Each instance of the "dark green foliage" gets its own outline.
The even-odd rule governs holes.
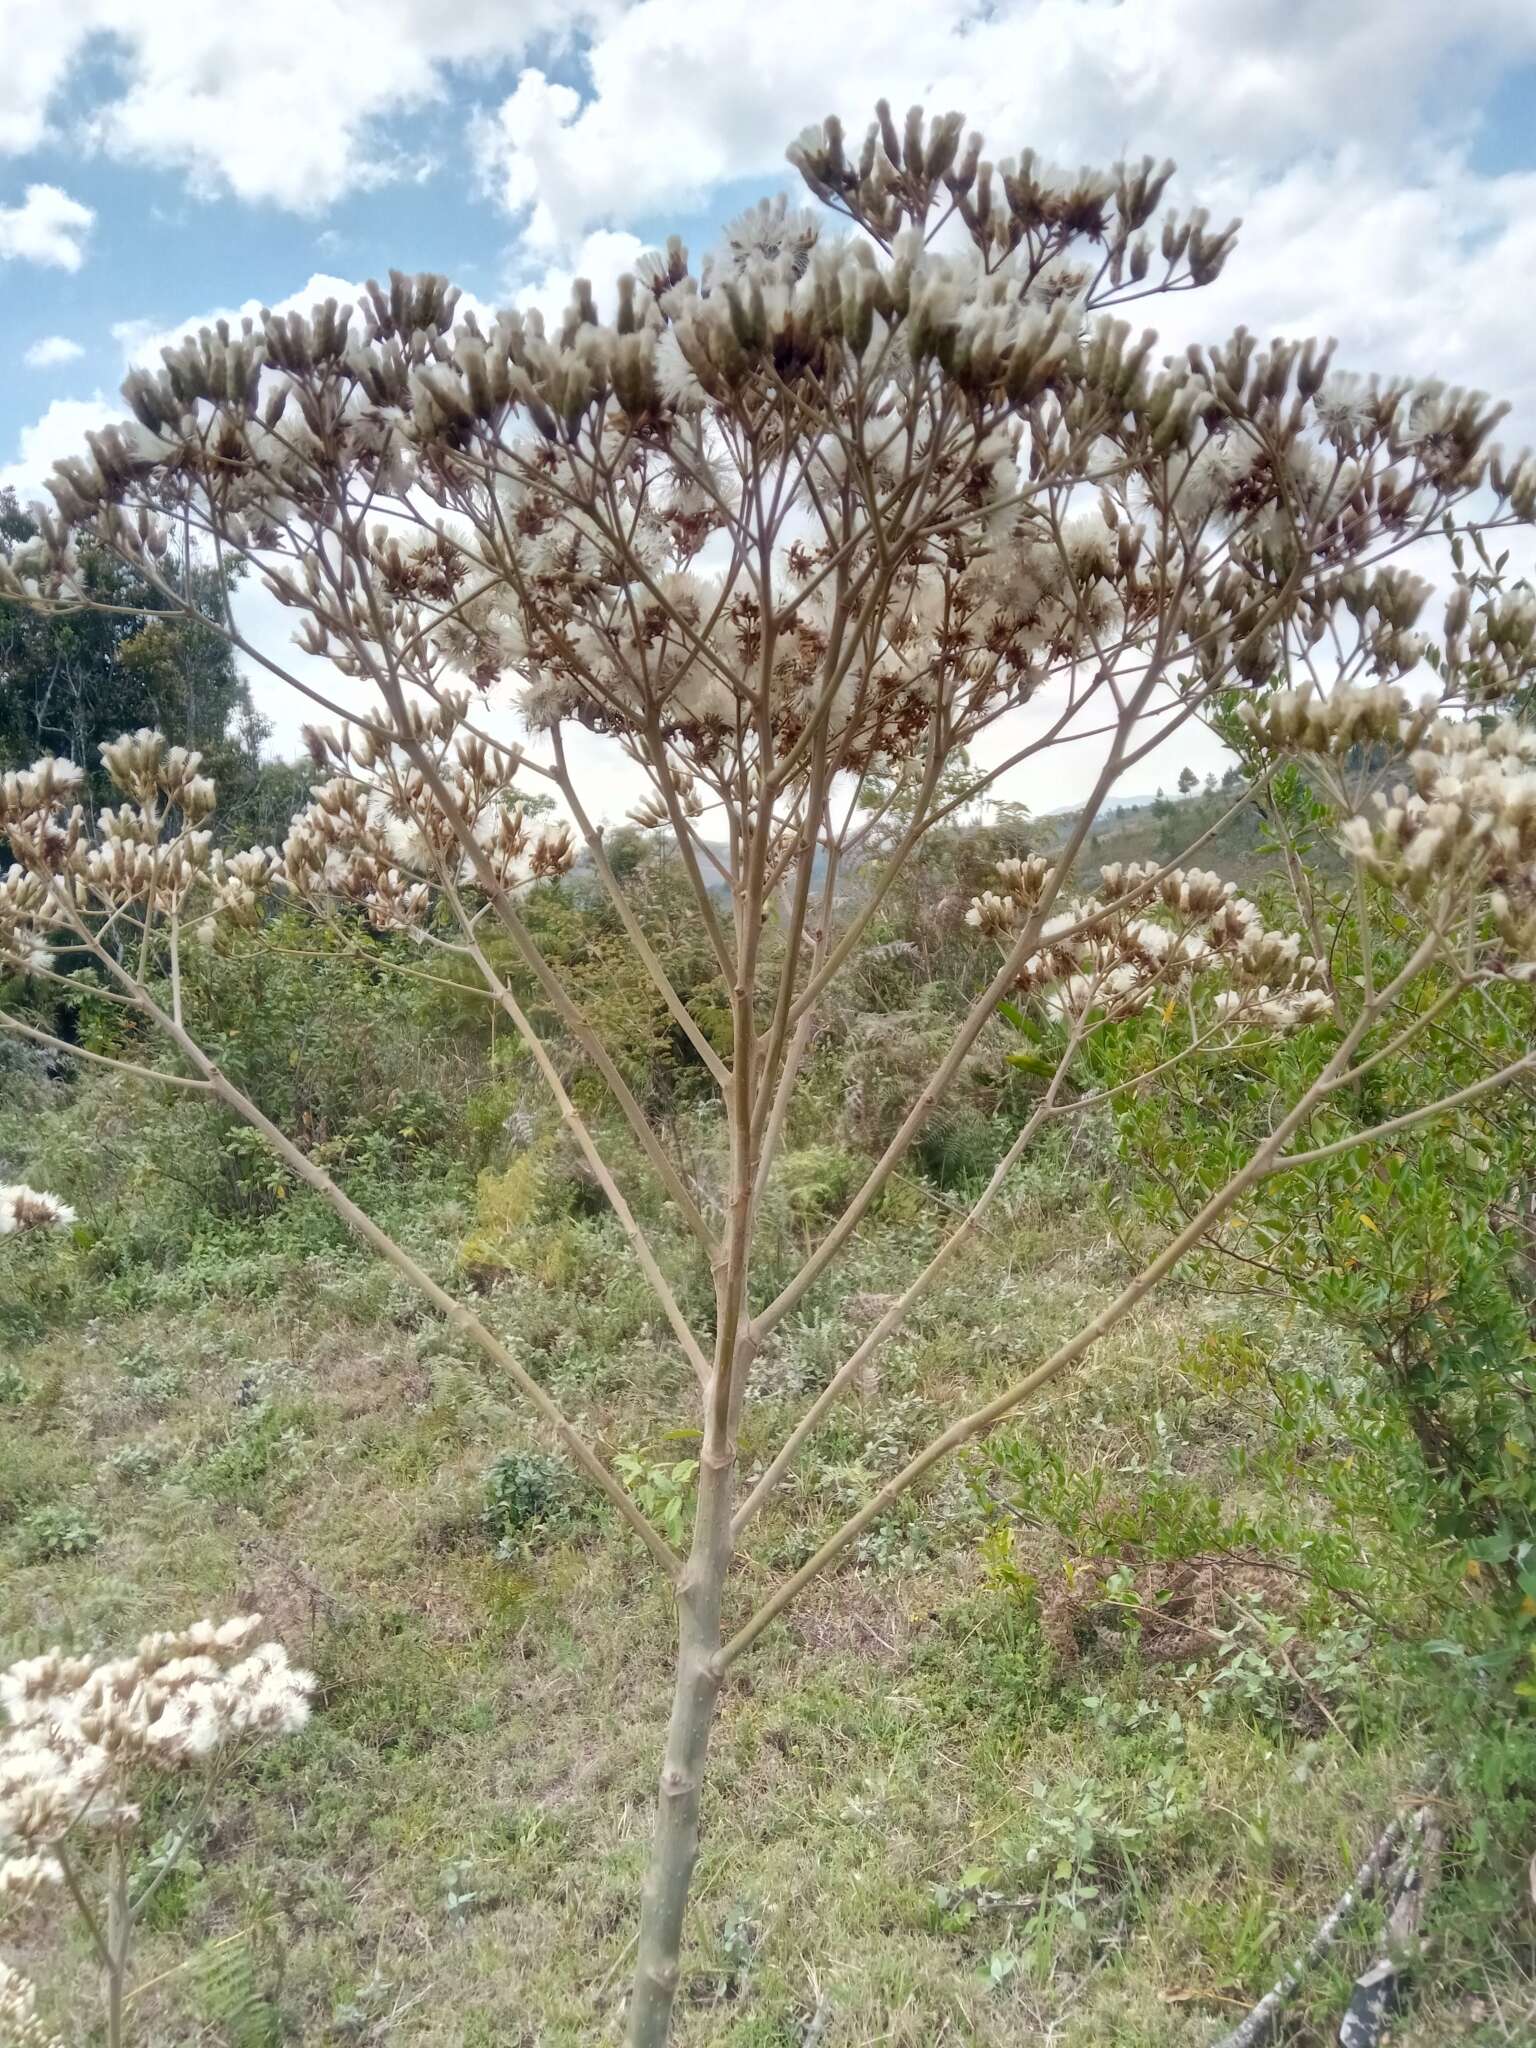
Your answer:
[[[186,1479],[193,1492],[256,1510],[295,1484],[305,1465],[314,1424],[311,1411],[305,1405],[273,1401],[256,1405],[244,1413],[222,1443],[192,1459]]]
[[[190,948],[184,971],[187,1008],[204,1043],[266,1112],[359,1193],[397,1187],[401,1175],[434,1169],[439,1186],[470,1177],[466,1158],[493,1156],[515,1091],[485,1081],[484,1011],[468,1022],[450,1016],[432,985],[388,971],[402,951],[361,928],[344,945],[295,918],[279,916],[259,943],[241,939],[217,955]],[[150,1099],[150,1091],[94,1084],[75,1094],[44,1083],[34,1098],[39,1114],[14,1127],[35,1152],[44,1184],[75,1200],[82,1217],[87,1262],[95,1273],[163,1259],[171,1240],[203,1230],[210,1219],[242,1224],[277,1215],[302,1195],[295,1181],[245,1123],[182,1095]],[[117,1009],[93,1012],[87,998],[76,1007],[77,1036],[94,1049],[154,1063],[158,1049],[142,1045]],[[56,1239],[33,1256],[37,1288],[64,1264],[65,1245]],[[325,1242],[340,1242],[344,1229],[332,1219],[317,1225]]]
[[[335,1166],[396,1159],[443,1142],[463,1100],[480,1077],[483,1039],[446,1020],[434,986],[393,970],[416,965],[419,956],[402,941],[381,939],[361,923],[348,928],[345,943],[298,916],[278,916],[259,937],[195,962],[188,996],[202,1044],[275,1122]],[[236,1155],[233,1178],[238,1188],[251,1184]],[[475,1021],[485,1029],[484,1005]]]
[[[228,846],[281,845],[295,814],[306,805],[316,772],[308,760],[285,761],[260,759],[257,749],[266,734],[259,719],[243,724],[241,749],[215,761],[212,768],[217,778],[218,808],[211,823],[218,840]]]
[[[197,1897],[203,1867],[179,1829],[174,1824],[138,1858],[130,1889],[135,1903],[142,1902],[142,1914],[145,1927],[160,1932],[183,1926]]]
[[[37,1509],[19,1524],[16,1533],[17,1548],[22,1561],[28,1564],[83,1556],[98,1547],[102,1536],[100,1528],[83,1509],[58,1504]]]
[[[714,1090],[698,1053],[671,1014],[625,934],[611,902],[590,872],[579,870],[565,885],[538,887],[524,897],[523,914],[533,938],[579,1008],[596,1027],[627,1084],[652,1115],[667,1118],[711,1096]],[[729,1002],[677,857],[658,844],[632,836],[620,842],[626,895],[633,912],[666,965],[668,976],[706,1038],[722,1053],[729,1053]],[[486,952],[543,1033],[558,1038],[563,1029],[552,1006],[509,939],[490,934]],[[597,1077],[579,1070],[572,1078],[573,1095],[584,1109],[607,1115],[610,1104]],[[464,1009],[484,1024],[486,1009],[478,980],[464,976]]]
[[[480,1522],[501,1557],[513,1557],[533,1546],[540,1538],[570,1525],[578,1510],[568,1462],[548,1454],[522,1450],[503,1453],[491,1464],[484,1477]]]
[[[1023,1431],[1003,1436],[989,1451],[984,1498],[994,1502],[1003,1498],[1018,1517],[1052,1529],[1071,1550],[1082,1555],[1118,1559],[1143,1555],[1166,1561],[1179,1560],[1217,1549],[1230,1549],[1256,1541],[1255,1523],[1207,1485],[1172,1474],[1143,1471],[1116,1473],[1101,1464],[1081,1466],[1059,1447],[1043,1445]]]
[[[1531,1162],[1536,1156],[1536,1100],[1513,1089],[1362,1148],[1263,1181],[1194,1263],[1200,1276],[1219,1289],[1303,1304],[1327,1327],[1351,1334],[1377,1369],[1358,1420],[1395,1418],[1428,1483],[1421,1503],[1436,1533],[1461,1546],[1470,1565],[1497,1573],[1517,1604],[1536,1594],[1536,1243],[1533,1239]],[[1199,1061],[1116,1098],[1117,1129],[1144,1206],[1164,1228],[1176,1228],[1249,1157],[1282,1105],[1299,1095],[1332,1054],[1337,1034],[1320,1025],[1285,1038],[1253,1033],[1224,1059]],[[1527,1050],[1536,1021],[1532,990],[1508,985],[1462,997],[1447,1028],[1432,1024],[1401,1054],[1389,1052],[1351,1089],[1333,1093],[1290,1147],[1305,1152],[1402,1116],[1468,1085]],[[1323,924],[1338,935],[1333,962],[1336,984],[1347,992],[1366,966],[1356,906],[1341,887],[1332,892],[1312,856],[1318,813],[1304,784],[1294,775],[1278,779],[1272,811],[1278,833],[1306,855]],[[1103,1033],[1092,1050],[1091,1077],[1104,1086],[1130,1082],[1177,1051],[1181,1021],[1148,1014]],[[1370,970],[1381,985],[1417,940],[1383,893],[1371,890]],[[1364,1041],[1362,1059],[1385,1049],[1403,1019]]]
[[[259,777],[258,752],[266,728],[257,715],[227,639],[212,626],[152,614],[170,610],[166,600],[119,561],[87,545],[82,552],[82,575],[88,595],[114,611],[80,610],[50,616],[0,601],[0,768],[52,753],[69,756],[88,773],[97,803],[117,800],[100,764],[99,744],[147,724],[203,751],[211,772],[219,776],[227,819],[254,790]],[[29,538],[35,529],[10,492],[0,492],[0,554]],[[194,600],[210,618],[223,618],[226,580],[213,570],[194,570]],[[169,563],[165,572],[174,583],[181,572]]]

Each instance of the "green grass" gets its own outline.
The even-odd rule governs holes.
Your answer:
[[[1439,1947],[1406,2041],[1531,2040],[1532,1926],[1522,1867],[1532,1839],[1532,1741],[1419,1648],[1475,1614],[1470,1597],[1365,1525],[1350,1531],[1350,1600],[1311,1580],[1205,1567],[1181,1653],[1166,1594],[1197,1493],[1241,1525],[1326,1537],[1326,1507],[1302,1475],[1282,1497],[1258,1470],[1277,1421],[1218,1305],[1175,1290],[1139,1313],[1017,1430],[1013,1457],[952,1468],[802,1601],[728,1680],[714,1741],[677,2039],[740,2048],[863,2044],[1201,2048],[1303,1942],[1434,1750],[1467,1764],[1445,1793],[1451,1849],[1430,1911]],[[321,1684],[311,1729],[251,1759],[195,1847],[197,1870],[169,1889],[140,1957],[142,2039],[563,2046],[617,2040],[671,1671],[670,1603],[610,1516],[554,1517],[498,1560],[484,1475],[502,1453],[546,1451],[512,1394],[355,1253],[283,1217],[161,1268],[40,1290],[72,1308],[12,1350],[0,1443],[0,1655],[58,1642],[105,1648],[192,1617],[256,1607]],[[834,1414],[759,1527],[732,1601],[738,1615],[945,1417],[1041,1355],[1123,1276],[1125,1258],[1093,1204],[1103,1164],[1088,1156],[1024,1173],[965,1271],[885,1353],[877,1382]],[[533,1226],[528,1261],[481,1306],[610,1452],[679,1460],[677,1366],[623,1270],[615,1233],[592,1220]],[[833,1293],[818,1292],[763,1358],[743,1459],[761,1462],[940,1220],[939,1195],[913,1182]],[[79,1933],[30,1919],[16,1938],[55,2015],[96,2010]],[[1377,1929],[1369,1912],[1295,2005],[1287,2042],[1325,2043]],[[444,1272],[466,1218],[425,1184],[397,1201]],[[1300,1327],[1257,1334],[1267,1360],[1305,1364],[1322,1340]],[[1169,1524],[1153,1542],[1114,1505],[1152,1490]],[[92,1529],[93,1548],[41,1554],[29,1530]],[[1268,1615],[1298,1673],[1264,1644]]]

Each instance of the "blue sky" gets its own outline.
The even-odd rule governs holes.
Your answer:
[[[562,302],[572,274],[591,274],[601,294],[638,251],[676,228],[697,252],[749,200],[791,182],[782,149],[797,129],[835,107],[856,130],[878,96],[964,109],[1000,156],[1029,144],[1072,164],[1146,152],[1178,158],[1180,194],[1246,220],[1238,254],[1215,289],[1174,302],[1162,319],[1170,343],[1231,330],[1333,332],[1352,366],[1440,374],[1511,398],[1514,440],[1536,431],[1536,7],[1531,0],[1269,0],[889,0],[879,12],[856,0],[457,0],[246,0],[238,10],[197,0],[0,0],[0,479],[35,497],[50,463],[116,407],[125,362],[199,319],[252,302],[305,301],[316,278],[344,288],[393,267],[442,269],[481,300]]]

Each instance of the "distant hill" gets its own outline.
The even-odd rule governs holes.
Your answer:
[[[1091,887],[1101,867],[1109,862],[1160,864],[1176,859],[1204,832],[1213,831],[1192,857],[1193,864],[1210,868],[1245,891],[1254,891],[1278,873],[1278,858],[1265,844],[1264,822],[1255,805],[1246,805],[1231,818],[1223,818],[1234,802],[1234,791],[1201,788],[1187,795],[1137,794],[1112,798],[1103,806],[1078,863],[1078,886]],[[1063,842],[1080,812],[1078,806],[1033,816],[1023,828],[1023,842],[1046,853]],[[856,888],[860,863],[852,858],[843,864],[840,880],[843,889]],[[713,867],[705,865],[706,882],[712,894],[725,894],[729,886]],[[956,835],[962,842],[990,828],[961,825]],[[725,843],[706,842],[722,863],[729,856]],[[824,854],[818,850],[812,876],[818,882],[824,871]]]
[[[1112,796],[1102,805],[1100,815],[1106,817],[1125,811],[1147,807],[1157,800],[1157,792]],[[1076,819],[1080,807],[1068,806],[1063,808],[1037,814],[1041,822]]]
[[[1223,816],[1233,805],[1235,791],[1199,789],[1185,796],[1126,797],[1104,805],[1084,848],[1080,869],[1083,882],[1090,885],[1100,867],[1111,862],[1160,864],[1182,857],[1186,848],[1205,831],[1213,832],[1192,857],[1193,864],[1211,869],[1248,892],[1275,878],[1279,857],[1267,846],[1264,822],[1256,806],[1247,804],[1230,819]],[[1081,812],[1075,808],[1040,818],[1042,851],[1062,841]]]

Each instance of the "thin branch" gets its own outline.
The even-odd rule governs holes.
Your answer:
[[[167,1880],[172,1874],[196,1827],[208,1810],[214,1787],[211,1776],[203,1789],[199,1799],[178,1833],[171,1849],[159,1857],[160,1868],[142,1893],[128,1903],[128,1916],[130,1923],[138,1923]]]
[[[560,1018],[595,1065],[638,1140],[666,1192],[702,1248],[709,1249],[709,1233],[692,1198],[646,1116],[599,1037],[548,964],[474,834],[442,780],[436,763],[420,742],[407,738],[402,741],[451,827],[475,875],[475,879]],[[401,703],[394,706],[403,731],[408,729]]]
[[[808,1292],[855,1229],[949,1087],[968,1053],[1014,982],[1022,964],[1038,944],[1042,929],[1106,798],[1120,773],[1124,736],[1156,679],[1150,671],[1140,687],[1092,792],[1055,861],[1038,906],[1017,937],[991,982],[977,999],[946,1054],[854,1198],[795,1277],[753,1320],[753,1333],[759,1342]]]
[[[144,1081],[156,1082],[194,1092],[210,1093],[210,1084],[201,1079],[156,1070],[110,1056],[95,1053],[56,1037],[4,1012],[0,1012],[0,1028],[25,1037],[75,1059],[106,1067]]]
[[[67,900],[60,905],[112,976],[134,991],[139,1009],[165,1034],[207,1083],[212,1093],[261,1134],[294,1174],[321,1195],[356,1235],[422,1293],[454,1327],[460,1330],[505,1371],[555,1434],[573,1460],[644,1543],[669,1581],[675,1579],[682,1562],[546,1391],[478,1318],[444,1289],[413,1258],[350,1199],[324,1168],[296,1145],[227,1078],[183,1028],[102,949],[96,948],[88,931],[76,921]]]
[[[562,738],[557,726],[552,733],[555,762],[555,778],[588,848],[595,869],[632,945],[669,1011],[722,1091],[728,1084],[727,1070],[714,1048],[691,1015],[649,941],[609,863],[600,832],[592,826],[567,769]]]
[[[450,900],[470,943],[472,954],[487,984],[525,1042],[558,1107],[562,1122],[575,1140],[602,1189],[701,1385],[708,1383],[709,1364],[641,1228],[568,1093],[543,1041],[481,948],[455,891],[448,891]]]
[[[1436,1101],[1374,1126],[1305,1152],[1285,1155],[1273,1162],[1265,1171],[1267,1176],[1314,1164],[1366,1144],[1370,1144],[1462,1107],[1527,1074],[1536,1072],[1536,1053],[1525,1055],[1481,1080]]]
[[[1214,1193],[1190,1222],[1103,1308],[1049,1358],[986,1404],[963,1416],[907,1463],[864,1507],[847,1519],[799,1570],[781,1585],[719,1653],[719,1668],[725,1669],[750,1647],[763,1630],[871,1524],[950,1452],[977,1438],[1081,1358],[1200,1243],[1249,1188],[1257,1184],[1320,1099],[1328,1082],[1345,1067],[1374,1019],[1374,1011],[1364,1009],[1326,1067],[1260,1145],[1243,1168]],[[1417,973],[1433,951],[1436,940],[1427,938],[1393,983],[1377,999],[1382,1006],[1394,999],[1405,979]]]
[[[104,1968],[110,1969],[113,1960],[101,1928],[99,1919],[86,1896],[67,1851],[60,1842],[56,1846],[55,1853],[64,1876],[66,1886],[88,1932],[99,1961]]]
[[[1394,1855],[1411,1818],[1408,1813],[1400,1813],[1387,1825],[1354,1875],[1352,1881],[1327,1913],[1304,1952],[1291,1964],[1238,2027],[1223,2035],[1213,2048],[1255,2048],[1268,2037],[1282,2009],[1303,1983],[1308,1972],[1330,1952],[1347,1922],[1371,1894]]]
[[[1078,1029],[1065,1050],[1044,1096],[995,1168],[987,1184],[966,1215],[900,1297],[888,1309],[833,1376],[756,1483],[734,1518],[731,1534],[737,1538],[775,1490],[795,1456],[827,1412],[887,1338],[900,1326],[916,1303],[944,1273],[960,1250],[970,1241],[1013,1168],[1051,1112],[1054,1099],[1065,1078],[1082,1032]]]

